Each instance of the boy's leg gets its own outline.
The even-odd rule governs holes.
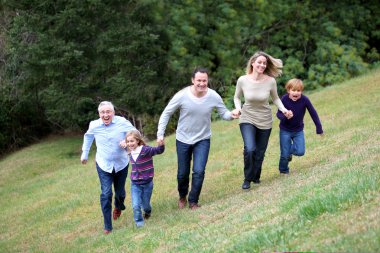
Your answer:
[[[297,156],[303,156],[305,153],[305,144],[304,131],[300,131],[292,134],[293,145],[292,146],[291,153]]]

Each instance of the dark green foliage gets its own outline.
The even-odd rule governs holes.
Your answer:
[[[191,73],[195,66],[206,66],[211,72],[209,85],[220,93],[231,110],[234,106],[232,98],[237,78],[245,72],[246,61],[256,50],[263,50],[284,62],[284,75],[277,79],[280,96],[284,91],[283,86],[288,79],[296,77],[303,79],[307,90],[330,85],[365,72],[368,68],[379,64],[380,24],[380,5],[375,1],[346,0],[342,1],[294,1],[286,0],[264,1],[227,1],[223,0],[183,1],[153,0],[135,1],[101,0],[69,1],[3,0],[0,6],[0,76],[2,113],[0,117],[0,150],[25,144],[25,130],[29,139],[35,139],[52,131],[83,131],[87,128],[89,121],[97,117],[97,104],[103,100],[110,100],[116,105],[117,113],[126,116],[149,137],[154,138],[158,117],[171,97],[183,87],[191,83]],[[175,130],[176,119],[171,119],[166,133],[171,133]]]
[[[97,118],[97,104],[103,100],[112,101],[117,107],[117,113],[129,116],[139,115],[144,113],[152,115],[157,114],[154,102],[161,100],[162,90],[159,85],[165,78],[165,55],[161,45],[166,42],[160,38],[160,30],[154,24],[153,18],[145,13],[153,7],[147,3],[116,1],[5,1],[7,7],[14,12],[8,31],[7,65],[5,69],[7,83],[3,86],[9,86],[19,94],[20,104],[26,101],[34,108],[28,116],[32,119],[37,116],[42,118],[40,127],[48,122],[48,129],[64,131],[76,131],[86,129],[90,120]]]

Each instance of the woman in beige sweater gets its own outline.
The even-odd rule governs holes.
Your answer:
[[[282,74],[282,61],[271,56],[261,51],[254,54],[249,60],[247,64],[246,74],[238,78],[234,99],[235,108],[240,111],[240,128],[244,144],[244,181],[242,187],[244,189],[250,189],[250,182],[258,184],[260,181],[261,169],[269,139],[272,127],[272,112],[269,103],[269,97],[271,97],[273,102],[284,115],[288,118],[292,117],[292,112],[287,110],[282,103],[277,93],[277,86],[275,78]],[[241,96],[243,96],[245,101],[243,107],[241,105]]]

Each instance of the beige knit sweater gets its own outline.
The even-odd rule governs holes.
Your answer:
[[[269,102],[269,96],[271,97],[273,102],[278,108],[282,112],[286,111],[286,109],[278,96],[277,91],[277,85],[275,80],[272,76],[268,78],[263,81],[256,81],[249,75],[244,75],[239,78],[237,82],[235,94],[234,99],[235,108],[241,110],[240,123],[250,123],[254,125],[260,129],[268,129],[272,128],[273,121],[271,108]],[[241,96],[245,97],[244,98],[244,104],[242,109],[241,107]]]

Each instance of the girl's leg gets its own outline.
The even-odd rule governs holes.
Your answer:
[[[131,183],[131,191],[132,205],[134,217],[135,222],[137,227],[142,227],[144,224],[144,220],[142,214],[141,208],[142,200],[142,187],[139,185]]]
[[[151,198],[153,190],[153,181],[151,181],[143,186],[142,199],[142,208],[144,212],[144,217],[150,216],[152,210],[151,203]]]

